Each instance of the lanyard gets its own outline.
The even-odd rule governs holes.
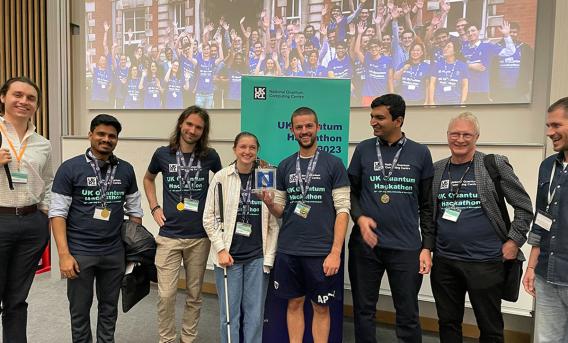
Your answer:
[[[241,216],[244,222],[248,224],[248,218],[250,211],[251,204],[252,184],[252,172],[250,173],[247,179],[246,185],[243,189],[243,185],[241,182],[240,203],[242,205],[242,209]],[[240,175],[235,165],[235,171],[237,175],[240,179]]]
[[[100,202],[103,208],[106,208],[107,194],[111,187],[112,186],[117,168],[117,165],[110,165],[107,169],[104,181],[103,179],[101,170],[98,163],[96,159],[90,150],[86,153],[89,160],[89,163],[95,174],[97,179],[97,183],[99,187],[100,191]]]
[[[27,138],[20,147],[20,148],[19,152],[16,151],[15,146],[14,146],[12,141],[8,135],[6,130],[3,125],[4,124],[0,125],[0,130],[5,137],[8,142],[11,149],[17,161],[18,170],[20,170],[21,161],[23,157],[25,151],[27,147]]]
[[[387,181],[391,176],[397,164],[402,150],[407,141],[406,137],[403,137],[399,144],[400,146],[393,159],[389,173],[388,172],[388,176],[385,171],[385,166],[383,160],[381,151],[380,146],[380,141],[377,137],[376,147],[376,150],[378,161],[380,171],[381,170],[384,180]]]
[[[450,193],[454,194],[453,198],[454,202],[457,197],[462,186],[464,181],[465,176],[466,176],[470,169],[473,163],[473,160],[471,160],[462,176],[461,177],[458,185],[455,192],[453,192],[453,190],[450,167],[451,167],[451,162],[448,160],[447,168],[448,170],[449,187]]]
[[[302,177],[300,166],[300,153],[298,152],[296,163],[296,174],[297,182],[300,187],[301,193],[301,198],[302,202],[303,202],[308,192],[309,186],[311,182],[315,170],[319,155],[319,150],[316,150],[315,155],[311,158],[310,158],[306,172],[305,183]]]
[[[197,171],[194,178],[192,183],[189,177],[190,170],[193,163],[195,157],[195,153],[192,153],[189,162],[186,164],[183,154],[179,149],[176,153],[177,166],[177,171],[179,183],[180,191],[180,202],[183,202],[183,194],[184,186],[188,186],[190,200],[191,198],[191,191],[193,187],[194,187],[198,180],[199,174],[201,170],[201,162],[198,158],[197,165]],[[185,172],[182,178],[182,169],[184,169]]]
[[[550,204],[554,198],[558,187],[556,187],[551,191],[552,187],[552,183],[556,170],[556,161],[554,161],[553,166],[551,173],[548,190],[547,197],[547,203],[546,212],[548,212],[550,205]],[[563,167],[563,172],[566,168],[567,167]]]
[[[447,67],[449,63],[446,61],[444,61],[444,72],[446,79],[447,83],[448,82],[453,79],[452,78],[455,70],[455,68],[457,64],[457,60],[453,62],[452,69],[449,74],[448,76],[448,72]]]

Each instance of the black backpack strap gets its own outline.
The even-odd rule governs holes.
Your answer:
[[[10,170],[8,164],[5,164],[4,166],[4,170],[5,170],[10,190],[14,190],[14,187],[12,179]],[[0,148],[2,144],[2,132],[0,132]]]
[[[495,154],[489,154],[484,156],[484,163],[485,167],[489,174],[493,182],[498,196],[497,203],[502,216],[506,226],[507,231],[511,230],[510,229],[511,223],[505,200],[504,193],[500,183],[501,179],[500,173],[497,167],[496,158]]]

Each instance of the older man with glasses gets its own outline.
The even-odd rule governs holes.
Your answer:
[[[478,120],[472,113],[465,112],[452,119],[449,124],[447,135],[451,156],[435,163],[432,190],[432,199],[434,203],[435,245],[431,282],[439,319],[440,342],[461,342],[465,295],[468,292],[480,332],[480,342],[503,342],[503,319],[501,311],[501,302],[505,286],[505,260],[525,259],[519,249],[525,242],[532,216],[532,207],[530,199],[505,156],[497,155],[486,155],[478,151],[476,144],[480,133]],[[511,223],[501,211],[499,204],[502,200],[497,194],[501,193],[514,210],[514,217]],[[494,183],[489,169],[496,169],[500,177],[498,184]]]

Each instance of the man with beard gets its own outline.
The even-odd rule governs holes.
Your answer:
[[[114,342],[114,334],[118,312],[117,308],[120,288],[125,270],[125,254],[121,234],[121,229],[125,214],[133,222],[142,223],[141,197],[137,187],[134,169],[129,163],[116,157],[113,153],[118,141],[121,125],[115,117],[105,114],[100,114],[91,121],[89,136],[91,146],[85,153],[65,161],[56,173],[52,189],[52,197],[49,213],[59,256],[60,271],[63,278],[67,278],[67,294],[71,319],[72,342],[93,342],[90,321],[90,311],[93,299],[93,285],[96,279],[96,292],[98,303],[98,313],[96,342]]]
[[[568,96],[557,101],[548,108],[546,120],[546,134],[551,141],[553,149],[556,153],[548,157],[540,164],[536,200],[536,216],[528,237],[528,243],[532,246],[529,259],[523,280],[524,289],[536,299],[535,312],[535,342],[565,342],[567,337],[568,319],[568,194]]]
[[[344,277],[338,273],[341,262],[341,253],[349,219],[349,182],[346,171],[340,159],[318,148],[317,139],[319,128],[316,112],[307,107],[300,107],[293,112],[291,119],[291,130],[299,144],[300,150],[284,160],[279,164],[277,172],[277,189],[273,198],[269,192],[263,192],[263,199],[272,214],[283,219],[278,242],[278,248],[274,266],[274,291],[277,296],[288,300],[287,313],[287,322],[290,343],[302,343],[304,332],[304,319],[303,310],[305,300],[310,300],[313,309],[312,334],[315,342],[328,342],[330,323],[329,304],[335,299],[339,300]]]
[[[201,291],[204,273],[210,248],[210,242],[204,230],[202,221],[205,199],[209,185],[209,173],[219,171],[222,167],[219,156],[216,151],[208,146],[210,125],[209,115],[204,109],[193,105],[182,112],[172,133],[169,145],[156,149],[144,178],[144,186],[153,218],[160,227],[159,234],[156,239],[157,249],[155,261],[158,273],[158,328],[161,342],[176,342],[175,313],[175,301],[180,267],[183,260],[187,297],[181,332],[181,342],[192,342],[196,339],[201,303]],[[163,176],[163,208],[159,205],[156,193],[155,178],[160,171]]]

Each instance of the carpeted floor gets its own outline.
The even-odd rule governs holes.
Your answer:
[[[52,280],[48,274],[36,276],[28,301],[28,342],[33,343],[56,343],[71,342],[68,306],[65,281]],[[128,313],[123,313],[120,309],[115,338],[117,343],[143,343],[158,342],[156,311],[157,291],[153,286],[150,294],[138,304]],[[219,341],[218,306],[217,297],[213,295],[205,295],[199,325],[199,337],[198,342],[214,343]],[[382,325],[377,327],[377,341],[382,342],[397,342],[393,326]],[[344,325],[344,343],[354,342],[353,334],[354,330],[351,318],[345,318]],[[177,298],[178,331],[184,299],[183,294],[180,292]],[[94,300],[91,315],[91,324],[94,334],[96,326],[96,300]],[[423,343],[431,343],[440,341],[434,334],[424,334]]]

